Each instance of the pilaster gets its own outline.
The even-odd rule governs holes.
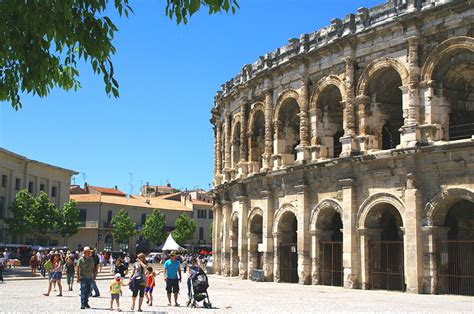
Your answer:
[[[248,242],[247,238],[248,222],[247,220],[249,207],[248,200],[247,196],[242,195],[238,197],[239,205],[239,216],[238,239],[238,250],[239,262],[238,266],[239,272],[239,278],[243,279],[247,279],[248,273],[247,274],[248,266]]]
[[[226,277],[230,276],[230,260],[231,256],[230,252],[231,232],[230,227],[231,229],[230,221],[231,217],[232,205],[230,201],[227,200],[223,202],[223,238],[222,245],[221,268],[221,274]]]
[[[310,248],[310,233],[308,228],[309,224],[310,215],[308,193],[308,186],[304,184],[303,185],[295,186],[298,196],[297,233],[297,243],[298,265],[298,275],[300,284],[310,284],[311,280],[311,271]]]
[[[265,203],[263,211],[262,234],[263,232],[263,259],[264,275],[265,281],[273,281],[274,267],[274,238],[272,233],[273,221],[273,195],[271,190],[267,188],[261,192],[262,197]]]
[[[343,223],[343,262],[344,274],[343,278],[344,282],[344,287],[349,288],[359,288],[359,272],[360,274],[358,259],[358,245],[356,228],[357,224],[357,213],[358,209],[357,198],[357,194],[355,180],[351,178],[339,180],[342,190],[342,194],[343,202],[342,200],[343,215],[342,219]]]
[[[266,84],[268,89],[265,92],[265,147],[262,168],[263,171],[270,171],[272,168],[272,162],[271,157],[273,154],[273,132],[272,127],[273,105],[273,93],[272,89],[268,88],[269,84],[267,80]]]

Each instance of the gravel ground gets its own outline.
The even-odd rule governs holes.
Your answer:
[[[214,309],[191,309],[184,306],[186,302],[186,287],[185,282],[181,283],[181,292],[179,300],[181,307],[168,307],[162,278],[160,274],[156,279],[157,285],[154,292],[155,304],[151,307],[144,304],[143,311],[164,312],[250,312],[254,313],[323,312],[468,312],[474,313],[474,298],[463,296],[453,296],[419,295],[395,292],[351,290],[342,288],[319,286],[305,286],[294,284],[259,283],[231,278],[226,278],[210,275],[210,287],[208,291]],[[63,297],[56,297],[54,293],[49,297],[41,296],[46,290],[47,281],[43,280],[24,279],[8,281],[0,285],[0,313],[7,312],[86,312],[86,310],[80,310],[80,298],[78,294],[78,284],[75,284],[75,291],[71,292],[65,291]],[[97,282],[102,295],[98,298],[90,298],[92,309],[87,312],[108,312],[109,302],[108,285],[111,278],[103,278]],[[122,310],[129,311],[131,303],[131,292],[126,286],[121,301]]]

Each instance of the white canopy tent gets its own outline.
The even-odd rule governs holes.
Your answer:
[[[175,241],[170,233],[167,239],[163,245],[162,246],[161,250],[164,251],[187,251],[186,249],[182,247]]]

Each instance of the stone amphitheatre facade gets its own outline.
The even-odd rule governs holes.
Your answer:
[[[247,278],[261,276],[267,281],[343,286],[349,288],[398,290],[419,293],[474,294],[474,8],[472,0],[393,0],[370,9],[362,8],[342,19],[333,19],[330,25],[313,33],[290,39],[287,45],[260,57],[258,61],[244,66],[236,77],[225,83],[215,97],[211,120],[215,134],[214,207],[214,270],[217,274]]]

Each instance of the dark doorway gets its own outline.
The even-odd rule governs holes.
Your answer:
[[[280,279],[282,282],[297,283],[299,278],[298,277],[297,267],[298,263],[297,250],[297,220],[295,215],[291,212],[288,212],[283,215],[279,227],[279,232],[281,232],[281,241],[279,245],[280,259]]]
[[[448,228],[447,240],[440,241],[438,244],[438,293],[443,294],[470,295],[474,295],[474,236],[472,231],[474,218],[474,203],[465,200],[457,202],[449,209],[445,219],[444,226]]]
[[[320,249],[321,255],[321,284],[333,286],[343,286],[343,262],[342,231],[341,233],[342,225],[342,221],[339,213],[332,209],[332,219],[330,227],[331,237],[330,241],[321,241],[321,245]]]

